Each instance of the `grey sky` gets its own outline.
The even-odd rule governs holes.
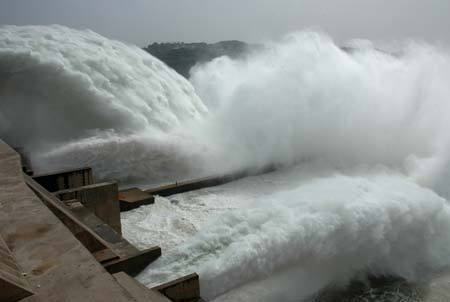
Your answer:
[[[0,0],[0,24],[61,24],[76,28],[89,28],[103,35],[143,46],[153,41],[205,41],[210,42],[229,39],[236,39],[255,42],[278,37],[288,32],[308,28],[319,28],[328,33],[336,40],[341,42],[353,38],[367,38],[373,40],[392,40],[410,38],[450,44],[450,0],[258,0]]]

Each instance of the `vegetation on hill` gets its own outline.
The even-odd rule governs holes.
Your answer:
[[[186,78],[189,78],[189,71],[195,64],[209,61],[217,57],[225,55],[234,58],[242,55],[249,50],[256,48],[259,45],[249,44],[239,41],[224,41],[212,44],[202,43],[185,43],[181,42],[171,43],[153,43],[144,48],[147,51],[164,62]]]

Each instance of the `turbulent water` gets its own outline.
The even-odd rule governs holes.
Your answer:
[[[189,164],[181,158],[190,153],[189,149],[183,150],[185,138],[176,134],[176,129],[184,126],[191,120],[198,119],[208,112],[188,81],[167,66],[138,47],[107,39],[89,30],[79,31],[60,26],[29,26],[25,27],[3,26],[0,31],[0,135],[12,145],[26,147],[32,152],[35,170],[49,170],[64,166],[93,165],[99,178],[134,179],[157,179],[171,173],[170,168],[175,166],[179,169]]]
[[[344,167],[362,164],[369,165],[381,164],[395,168],[423,184],[441,190],[446,190],[447,184],[439,185],[440,178],[449,168],[449,137],[450,87],[447,82],[450,77],[450,58],[446,53],[425,45],[407,44],[401,54],[392,55],[369,48],[358,49],[350,55],[336,46],[327,36],[309,32],[291,35],[259,54],[240,61],[223,57],[194,70],[191,79],[200,97],[215,113],[207,129],[218,128],[214,136],[244,164],[279,163],[285,164],[305,160],[318,159]]]
[[[123,218],[124,231],[133,242],[147,248],[156,242],[163,242],[163,257],[138,277],[142,282],[153,285],[176,276],[181,276],[195,271],[200,274],[202,281],[202,294],[208,298],[220,296],[216,301],[298,301],[327,286],[343,286],[354,277],[363,277],[367,274],[401,276],[413,282],[421,282],[429,273],[447,266],[450,249],[450,210],[445,199],[392,171],[379,168],[371,170],[326,171],[318,164],[300,165],[292,170],[272,173],[262,177],[255,177],[217,188],[157,199],[155,207],[142,208],[126,214]]]
[[[12,144],[23,146],[33,151],[32,161],[35,168],[43,170],[67,166],[92,165],[99,179],[115,178],[123,182],[151,183],[207,174],[277,165],[281,169],[273,174],[257,177],[216,189],[215,195],[204,191],[165,199],[159,198],[156,204],[127,213],[123,218],[125,236],[140,246],[161,244],[167,247],[162,258],[147,268],[138,279],[150,284],[195,271],[200,274],[202,295],[211,301],[299,301],[329,286],[342,286],[354,278],[364,278],[367,274],[399,276],[414,282],[450,265],[449,151],[450,95],[450,56],[446,51],[429,45],[406,43],[394,54],[379,51],[366,42],[349,52],[336,46],[325,34],[310,32],[292,34],[240,59],[219,58],[194,68],[189,82],[139,48],[105,38],[91,31],[79,31],[59,26],[41,27],[0,26],[0,136]],[[151,224],[160,226],[157,233],[148,228]]]

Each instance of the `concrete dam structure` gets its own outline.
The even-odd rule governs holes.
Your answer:
[[[140,284],[132,277],[161,255],[161,249],[157,246],[140,252],[121,236],[120,223],[120,210],[116,183],[93,184],[91,169],[83,169],[50,175],[42,175],[34,178],[24,173],[20,155],[1,140],[0,143],[0,302],[23,301],[200,301],[198,276],[193,274],[160,286],[154,289],[149,289]],[[56,191],[52,193],[43,186]]]
[[[200,295],[199,276],[195,273],[152,288],[147,288],[132,278],[162,254],[158,246],[140,251],[121,236],[120,212],[125,211],[154,202],[154,195],[169,195],[223,184],[249,175],[242,172],[234,175],[206,178],[167,185],[156,189],[143,190],[136,188],[119,191],[116,182],[94,183],[91,168],[84,168],[41,175],[28,175],[34,173],[20,155],[4,142],[0,141],[0,250],[0,301],[10,302],[17,301],[190,301],[203,301]],[[400,301],[435,302],[450,301],[450,275],[442,273],[425,285],[412,285],[398,279],[382,279],[371,281],[370,285],[352,284],[345,290],[327,290],[312,298],[313,302]]]

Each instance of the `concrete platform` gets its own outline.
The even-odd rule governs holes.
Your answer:
[[[128,211],[143,205],[154,204],[154,196],[149,193],[144,191],[137,188],[128,188],[130,189],[123,190],[119,192],[118,197],[120,204],[120,211]]]

